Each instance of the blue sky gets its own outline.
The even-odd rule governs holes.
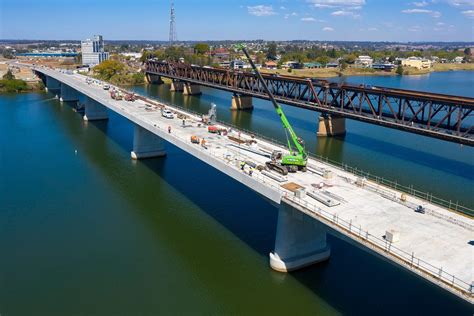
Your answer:
[[[302,39],[313,40],[424,41],[474,41],[474,0],[421,0],[417,1],[401,0],[233,0],[175,0],[178,40],[260,39],[275,40]],[[131,39],[168,40],[170,0],[70,0],[0,0],[0,39],[82,39],[94,34],[103,34],[105,39]]]

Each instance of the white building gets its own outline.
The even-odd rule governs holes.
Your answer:
[[[100,63],[105,60],[109,60],[109,53],[104,51],[104,44],[103,39],[101,35],[94,35],[93,39],[88,39],[81,41],[82,61],[83,65],[94,66]]]
[[[362,55],[355,60],[355,66],[361,68],[371,68],[373,63],[373,60],[370,56]]]
[[[427,69],[432,67],[432,61],[430,60],[418,57],[412,56],[401,61],[401,65],[405,67],[411,67],[419,69]]]

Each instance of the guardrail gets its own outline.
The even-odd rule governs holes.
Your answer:
[[[412,196],[437,205],[452,211],[458,212],[474,218],[474,210],[460,204],[456,201],[446,200],[435,196],[431,193],[418,190],[411,186],[405,186],[398,183],[370,173],[335,160],[308,152],[309,156],[321,162],[329,164],[337,169],[345,171],[387,187],[394,189],[400,192],[406,193]],[[222,125],[257,137],[279,146],[286,148],[285,144],[279,140],[242,128],[221,120],[217,120],[218,123]],[[147,97],[172,107],[177,108],[195,115],[202,115],[202,113],[174,104],[162,100],[154,97]]]
[[[284,189],[274,183],[274,181],[258,172],[253,172],[252,177],[253,179],[278,192],[284,201],[291,203],[291,202],[304,209],[308,215],[312,215],[322,219],[341,229],[354,239],[368,246],[377,252],[384,254],[389,255],[403,265],[408,268],[430,276],[432,278],[472,299],[474,292],[473,286],[463,280],[458,278],[454,275],[444,271],[442,267],[437,267],[415,256],[414,252],[410,253],[396,247],[390,242],[374,235],[370,234],[368,230],[363,230],[361,226],[356,226],[352,224],[352,220],[346,220],[335,214],[330,213],[320,208],[307,200],[296,197],[292,192]],[[236,161],[245,160],[245,157],[240,157],[238,153],[234,155],[233,159],[227,159],[221,149],[217,151],[211,146],[205,148],[200,145],[195,145],[197,149],[217,159],[223,160],[230,166],[239,170]],[[187,138],[181,137],[173,132],[167,135],[179,141],[187,143],[191,140]],[[154,125],[154,121],[148,120],[151,125]],[[201,114],[194,111],[194,114],[199,116]],[[183,111],[191,112],[186,110]]]

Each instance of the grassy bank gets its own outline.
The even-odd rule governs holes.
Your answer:
[[[39,91],[44,89],[44,85],[40,82],[28,83],[22,80],[18,79],[1,79],[0,82],[0,93],[17,93],[22,92]]]

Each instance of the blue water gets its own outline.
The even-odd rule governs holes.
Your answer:
[[[140,315],[175,314],[338,315],[343,314],[366,315],[472,315],[473,309],[471,305],[401,268],[332,236],[328,237],[332,252],[330,261],[290,274],[280,274],[268,268],[268,253],[273,249],[277,214],[276,208],[240,184],[168,143],[166,158],[135,162],[130,159],[133,137],[133,125],[125,119],[111,112],[109,122],[85,123],[70,103],[61,104],[46,92],[0,96],[0,315]],[[459,167],[467,174],[473,166],[465,148],[437,141],[430,147],[431,140],[400,134],[408,143],[392,144],[399,139],[381,128],[368,135],[362,133],[370,128],[354,121],[348,139],[313,143],[313,150],[357,163],[367,161],[367,166],[384,170],[408,168],[407,179],[416,180],[412,170],[421,170],[419,181],[422,186],[438,172],[446,178],[432,186],[463,193],[462,185],[472,186],[472,175],[456,172]],[[254,113],[230,113],[230,99],[226,93],[206,89],[200,98],[169,94],[164,86],[137,87],[137,89],[205,112],[211,101],[219,101],[218,117],[249,127],[256,127],[272,136],[281,130],[267,102],[256,101]],[[301,110],[285,107],[292,121],[308,139],[314,135],[316,114],[305,115]],[[447,163],[450,167],[438,171],[437,162]],[[391,155],[399,151],[419,158]],[[454,183],[457,189],[448,188],[445,182]],[[360,144],[360,137],[365,135],[365,144]]]

